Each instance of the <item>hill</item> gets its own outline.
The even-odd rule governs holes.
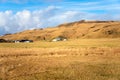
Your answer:
[[[120,22],[116,21],[79,21],[75,22],[69,23],[59,25],[55,27],[42,29],[27,30],[22,32],[20,32],[13,34],[8,34],[0,37],[0,38],[12,40],[26,39],[35,40],[50,40],[56,37],[61,36],[65,37],[69,39],[82,38],[120,38]]]

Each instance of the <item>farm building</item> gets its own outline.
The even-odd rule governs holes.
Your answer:
[[[67,41],[67,39],[63,37],[57,37],[53,39],[52,42],[63,41]]]
[[[34,41],[32,40],[16,40],[13,42],[18,43],[30,43]]]
[[[2,43],[7,42],[5,39],[0,39],[0,43]]]

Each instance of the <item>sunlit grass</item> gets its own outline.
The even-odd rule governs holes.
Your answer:
[[[39,41],[32,43],[0,43],[0,80],[120,80],[120,40],[119,38],[117,39],[80,39],[56,42]]]
[[[90,47],[120,47],[120,39],[119,38],[117,39],[85,39],[71,40],[66,41],[54,42],[40,41],[39,41],[32,43],[0,43],[0,48],[57,48],[55,47],[62,48],[68,48],[66,47],[71,48],[75,48]]]

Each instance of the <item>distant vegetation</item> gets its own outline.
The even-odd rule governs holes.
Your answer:
[[[0,39],[0,43],[29,43],[34,41],[32,40],[26,40],[28,39],[20,40],[10,40]]]

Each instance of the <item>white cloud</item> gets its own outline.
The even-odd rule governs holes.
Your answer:
[[[37,10],[31,11],[27,10],[19,11],[15,13],[11,12],[13,11],[8,11],[0,12],[0,34],[9,33],[13,33],[29,29],[40,28],[48,27],[51,26],[55,26],[62,23],[77,21],[82,19],[93,20],[120,20],[120,16],[118,19],[118,15],[120,14],[113,16],[114,15],[103,14],[99,15],[99,14],[88,13],[76,11],[63,11],[63,13],[59,7],[51,6],[49,6],[49,7],[43,10]]]
[[[4,28],[4,32],[2,33],[7,32],[11,33],[20,31],[34,28],[41,28],[46,27],[52,24],[47,22],[50,22],[48,21],[49,19],[50,18],[56,15],[56,12],[58,8],[54,6],[49,6],[49,7],[43,10],[39,10],[31,11],[27,10],[19,11],[15,13],[14,13],[11,11],[0,12],[0,30],[1,32]]]
[[[60,24],[70,22],[77,21],[81,19],[83,18],[81,17],[85,14],[75,11],[66,11],[66,12],[59,14],[50,18],[49,17],[49,21],[54,21],[54,24],[57,24],[55,25]]]

